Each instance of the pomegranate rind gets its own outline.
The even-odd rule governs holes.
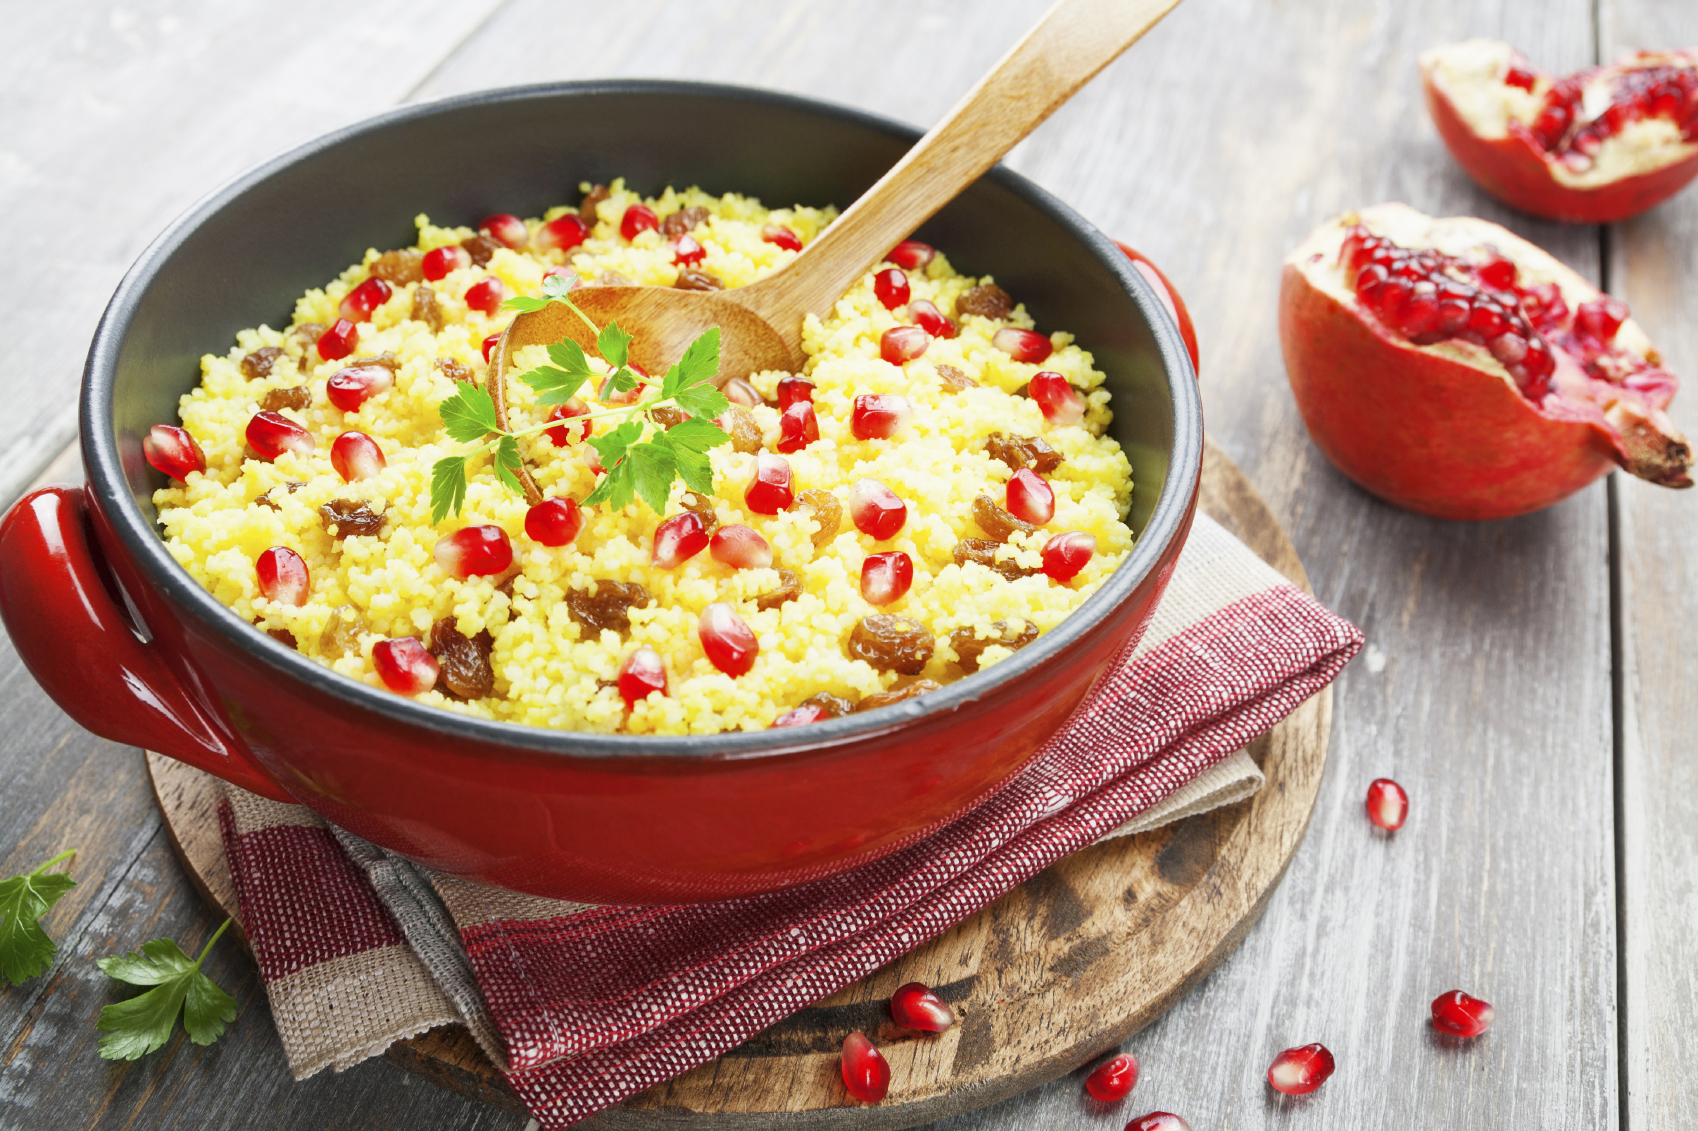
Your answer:
[[[1680,191],[1698,175],[1698,143],[1647,146],[1633,171],[1602,181],[1572,172],[1557,157],[1543,149],[1525,126],[1517,122],[1500,131],[1472,120],[1460,105],[1468,99],[1442,73],[1447,52],[1481,46],[1478,40],[1423,52],[1419,63],[1428,110],[1437,130],[1456,161],[1482,189],[1509,206],[1538,217],[1574,223],[1611,223],[1638,215]],[[1665,59],[1690,65],[1697,54],[1685,51],[1642,55],[1632,60]],[[1629,63],[1598,71],[1604,79]],[[1507,57],[1515,54],[1508,44],[1494,44]],[[1535,89],[1542,95],[1549,83],[1543,81]]]
[[[1656,403],[1632,390],[1590,379],[1566,353],[1556,347],[1558,394],[1533,405],[1486,350],[1457,339],[1419,347],[1387,328],[1357,300],[1338,265],[1338,251],[1348,228],[1357,222],[1406,246],[1492,245],[1533,279],[1557,282],[1572,310],[1600,292],[1540,249],[1495,224],[1469,218],[1430,219],[1402,204],[1388,204],[1336,217],[1318,229],[1284,261],[1277,320],[1287,373],[1298,407],[1313,441],[1338,469],[1369,492],[1406,510],[1447,519],[1488,520],[1532,512],[1571,495],[1619,465],[1644,478],[1669,486],[1690,486],[1691,447]],[[1631,318],[1618,331],[1616,341],[1644,355],[1656,353]]]

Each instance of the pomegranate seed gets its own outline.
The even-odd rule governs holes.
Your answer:
[[[710,540],[710,555],[715,561],[735,569],[767,568],[772,565],[774,555],[769,542],[759,533],[747,525],[732,524],[717,528]]]
[[[274,460],[288,450],[303,456],[313,451],[316,445],[312,437],[304,428],[276,412],[264,411],[253,416],[244,433],[248,444],[260,457],[269,461]]]
[[[1006,496],[1006,508],[1008,512],[1023,521],[1040,526],[1049,522],[1053,516],[1055,501],[1053,490],[1046,482],[1030,469],[1022,468],[1015,472],[1007,487]]]
[[[492,352],[499,344],[501,340],[502,334],[498,332],[486,337],[481,344],[482,355],[486,363],[490,362]]]
[[[567,213],[554,220],[544,223],[538,230],[536,236],[537,247],[543,251],[556,250],[566,252],[581,245],[589,235],[589,227],[577,213]]]
[[[1533,90],[1536,80],[1535,74],[1525,68],[1512,64],[1507,70],[1503,80],[1504,84],[1521,88],[1529,92]]]
[[[189,472],[204,472],[206,468],[203,452],[190,433],[178,426],[159,424],[152,427],[142,443],[144,456],[149,464],[168,477],[183,481]]]
[[[567,545],[577,537],[583,526],[582,513],[576,501],[568,497],[555,497],[546,499],[528,509],[525,521],[525,530],[528,537],[539,544],[555,547]]]
[[[1392,779],[1378,778],[1369,784],[1366,800],[1366,807],[1369,818],[1378,827],[1391,831],[1401,828],[1405,821],[1408,810],[1408,797],[1403,788]]]
[[[470,286],[465,293],[464,300],[469,309],[477,310],[488,316],[492,316],[499,310],[502,303],[508,296],[508,290],[504,283],[496,276],[486,276],[483,280]]]
[[[721,391],[731,403],[747,408],[755,407],[764,403],[759,393],[749,381],[740,377],[732,377],[725,385]]]
[[[662,658],[651,646],[643,645],[634,650],[622,663],[617,678],[619,692],[629,710],[653,693],[667,694],[668,686],[667,676]]]
[[[673,569],[697,554],[708,546],[710,540],[701,517],[692,512],[686,511],[663,520],[656,528],[651,551],[651,563],[659,568]]]
[[[902,325],[886,330],[880,337],[880,355],[885,361],[895,365],[902,365],[923,355],[930,344],[930,336],[918,326]]]
[[[794,251],[799,251],[803,248],[799,238],[793,231],[786,227],[770,224],[763,227],[762,234],[763,241],[773,244],[783,249]]]
[[[513,553],[511,543],[505,530],[495,525],[481,525],[463,528],[439,539],[434,548],[435,562],[449,575],[459,579],[498,574],[506,570],[512,563]]]
[[[424,254],[421,265],[421,271],[427,281],[439,281],[455,270],[471,266],[472,262],[470,255],[464,248],[456,244],[439,247]]]
[[[805,704],[781,715],[775,719],[770,728],[790,727],[811,724],[827,717],[826,708],[817,704]]]
[[[812,402],[816,387],[814,382],[798,375],[787,375],[779,380],[776,391],[779,410],[783,412],[799,401]]]
[[[798,400],[785,409],[779,419],[779,438],[776,444],[777,450],[782,453],[790,453],[803,449],[820,438],[816,414],[811,400]]]
[[[757,639],[745,622],[727,602],[713,602],[704,609],[699,619],[698,631],[704,651],[710,661],[718,670],[735,678],[744,675],[752,668],[759,650]]]
[[[323,360],[338,360],[352,353],[358,342],[358,326],[353,322],[345,318],[339,318],[333,325],[322,333],[316,342],[316,350]]]
[[[634,240],[640,233],[658,228],[659,221],[654,211],[644,204],[635,204],[628,207],[621,220],[620,230],[622,237],[628,241]]]
[[[1507,290],[1513,287],[1518,275],[1518,268],[1514,262],[1493,249],[1490,259],[1474,268],[1477,276],[1490,287],[1500,290]]]
[[[885,258],[899,267],[909,270],[918,270],[927,266],[936,254],[932,246],[920,241],[909,239],[901,242],[890,251]]]
[[[1028,384],[1028,392],[1032,400],[1037,403],[1049,423],[1060,425],[1078,424],[1084,417],[1087,405],[1083,397],[1058,373],[1045,371],[1036,374]]]
[[[328,399],[337,407],[346,412],[357,412],[364,403],[372,397],[391,388],[394,381],[394,374],[388,367],[378,365],[349,366],[340,369],[328,380],[326,390]]]
[[[350,431],[339,435],[332,445],[331,460],[334,470],[347,482],[369,478],[376,475],[386,467],[386,460],[380,448],[370,436],[357,431]]]
[[[890,1003],[891,1016],[898,1026],[930,1032],[944,1032],[956,1023],[956,1017],[952,1009],[923,983],[911,982],[900,987],[893,993]]]
[[[1484,1033],[1493,1023],[1496,1011],[1489,1003],[1469,995],[1459,990],[1454,990],[1443,994],[1433,1000],[1431,1007],[1433,1027],[1442,1032],[1459,1037],[1472,1038]]]
[[[678,239],[672,246],[674,253],[673,263],[682,266],[692,266],[698,264],[706,258],[706,249],[690,235],[686,234]]]
[[[1085,1088],[1093,1098],[1106,1103],[1122,1101],[1133,1089],[1139,1076],[1139,1064],[1135,1057],[1129,1054],[1121,1054],[1104,1063],[1090,1073],[1085,1082]]]
[[[913,564],[908,554],[900,550],[870,555],[864,560],[860,582],[861,595],[870,604],[882,607],[898,600],[908,592],[913,583]]]
[[[852,432],[859,439],[890,439],[899,432],[912,413],[912,404],[906,397],[890,394],[865,394],[856,396],[852,414]]]
[[[908,510],[904,501],[880,481],[863,477],[849,488],[849,508],[854,525],[864,534],[881,541],[895,536],[905,525]]]
[[[846,1036],[842,1048],[842,1073],[845,1084],[854,1097],[866,1103],[879,1103],[888,1094],[890,1079],[890,1068],[883,1056],[865,1035],[857,1031]]]
[[[889,268],[876,274],[874,278],[874,289],[876,297],[887,310],[892,310],[907,304],[911,296],[911,288],[906,275],[898,268]]]
[[[1193,1131],[1188,1122],[1176,1114],[1160,1111],[1156,1111],[1133,1120],[1126,1125],[1125,1131]]]
[[[369,320],[373,311],[393,297],[393,289],[387,281],[377,276],[373,276],[366,279],[347,294],[339,305],[339,312],[343,318],[355,322],[364,322]]]
[[[1294,1095],[1308,1094],[1319,1088],[1335,1071],[1334,1056],[1322,1044],[1314,1043],[1304,1046],[1285,1050],[1276,1057],[1268,1071],[1268,1079],[1271,1086],[1282,1093]]]
[[[935,305],[928,300],[920,299],[909,302],[910,315],[918,326],[934,338],[953,339],[957,333],[957,326],[941,313]]]
[[[1096,551],[1096,540],[1093,535],[1080,531],[1066,531],[1053,537],[1046,542],[1041,551],[1044,573],[1052,579],[1061,583],[1067,583],[1082,570]]]
[[[509,248],[519,248],[525,246],[529,240],[528,229],[522,220],[512,214],[494,214],[484,219],[479,226],[480,230]]]
[[[1034,331],[1005,327],[993,334],[992,345],[1006,353],[1015,361],[1036,364],[1046,360],[1052,353],[1053,347],[1049,338]]]
[[[372,653],[374,665],[383,681],[391,690],[409,696],[421,694],[434,688],[440,673],[439,664],[415,636],[382,640],[374,645]]]
[[[594,420],[583,420],[571,425],[563,425],[546,429],[545,433],[556,447],[563,447],[586,440],[594,431]],[[547,419],[563,421],[588,415],[591,409],[575,397],[554,409]]]
[[[1613,340],[1622,323],[1630,316],[1629,308],[1619,300],[1609,295],[1601,295],[1596,299],[1581,303],[1575,312],[1574,323],[1576,332],[1594,339],[1601,344],[1607,344]]]
[[[310,588],[308,567],[298,553],[287,547],[277,546],[266,550],[257,558],[256,571],[259,591],[267,600],[298,607],[306,604]],[[1438,1007],[1435,1002],[1435,1017]]]
[[[773,515],[789,509],[795,499],[789,462],[781,456],[760,451],[756,456],[754,473],[745,491],[745,505],[755,513]]]

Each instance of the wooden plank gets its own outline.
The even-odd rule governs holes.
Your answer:
[[[1668,492],[1617,474],[1619,700],[1621,707],[1618,834],[1621,877],[1624,1123],[1635,1131],[1671,1131],[1692,1126],[1698,1107],[1698,1079],[1689,1068],[1698,1052],[1698,889],[1692,881],[1698,855],[1698,762],[1692,755],[1698,716],[1698,601],[1698,529],[1693,492]],[[1698,211],[1698,193],[1690,188],[1667,203],[1609,231],[1608,289],[1629,303],[1636,318],[1663,351],[1667,367],[1688,382],[1670,412],[1689,437],[1698,435]],[[1631,49],[1698,45],[1698,11],[1691,5],[1632,0],[1607,0],[1600,11],[1604,60]]]

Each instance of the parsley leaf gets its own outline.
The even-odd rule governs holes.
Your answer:
[[[101,970],[120,982],[155,987],[139,996],[105,1006],[99,1017],[96,1028],[107,1035],[100,1039],[101,1058],[133,1060],[159,1049],[168,1041],[180,1011],[190,1040],[203,1047],[217,1040],[237,1014],[237,1002],[198,969],[213,945],[230,925],[228,918],[209,940],[198,958],[191,961],[174,940],[161,939],[142,944],[141,951],[97,960]]]
[[[0,881],[0,985],[7,981],[15,984],[39,975],[49,966],[56,952],[56,945],[40,926],[38,921],[54,903],[76,884],[66,873],[47,873],[46,869],[72,855],[73,850],[55,857],[30,873]]]
[[[577,393],[592,373],[585,354],[574,340],[567,338],[547,346],[549,357],[555,362],[555,366],[542,366],[520,375],[520,379],[539,393],[537,400],[538,405],[552,405],[563,404]]]
[[[523,485],[516,473],[521,464],[517,438],[509,434],[503,434],[500,438],[494,454],[494,466],[499,481],[516,493],[524,494]]]
[[[466,383],[456,394],[440,403],[438,410],[448,435],[458,442],[466,443],[478,441],[490,432],[499,430],[493,401],[486,389]]]
[[[679,407],[692,416],[712,419],[726,411],[730,402],[711,384],[719,369],[719,329],[713,326],[692,342],[678,364],[670,368],[663,382],[662,396],[674,398]]]
[[[548,304],[548,300],[530,296],[517,296],[506,299],[502,304],[502,309],[515,311],[521,313],[532,313],[544,309]]]
[[[440,523],[450,513],[458,514],[463,504],[467,489],[466,456],[455,456],[438,459],[433,466],[431,491],[433,523]]]
[[[597,347],[603,358],[616,370],[623,369],[628,363],[628,344],[633,338],[614,322],[610,323],[600,331],[597,340]]]
[[[671,484],[677,472],[677,460],[670,445],[663,441],[634,444],[628,450],[627,460],[631,465],[635,491],[656,514],[663,514],[666,508]]]
[[[679,473],[690,489],[702,494],[711,494],[713,490],[713,473],[707,450],[729,441],[729,434],[710,421],[696,416],[683,421],[655,437],[656,442],[664,442],[672,449]]]
[[[591,436],[588,442],[595,448],[606,471],[596,489],[581,502],[586,506],[606,503],[614,510],[622,509],[632,501],[635,488],[634,466],[628,456],[628,448],[642,436],[643,426],[641,422],[635,419],[626,421],[602,436]]]
[[[550,273],[545,276],[542,283],[542,292],[549,299],[566,299],[570,292],[578,285],[576,280],[569,280],[563,275]]]

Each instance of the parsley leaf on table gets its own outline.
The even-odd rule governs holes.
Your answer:
[[[199,958],[191,960],[173,939],[160,939],[142,944],[141,951],[97,960],[101,969],[113,978],[129,984],[155,987],[136,997],[107,1005],[100,1013],[96,1028],[106,1034],[100,1040],[101,1058],[133,1060],[159,1049],[168,1041],[180,1011],[191,1042],[207,1046],[217,1040],[237,1014],[237,1001],[198,969],[212,947],[231,923],[228,918],[208,941]]]
[[[32,872],[0,881],[0,981],[16,984],[41,974],[51,962],[56,952],[56,945],[37,922],[58,899],[75,886],[75,881],[66,873],[47,873],[46,869],[72,855],[75,849],[56,856]]]

